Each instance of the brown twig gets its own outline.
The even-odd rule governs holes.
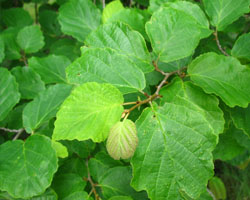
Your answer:
[[[0,127],[0,130],[7,131],[5,132],[18,133],[14,136],[13,140],[14,140],[18,139],[21,134],[24,130],[23,128],[19,129],[10,129],[2,127]]]
[[[91,184],[91,186],[92,188],[89,194],[89,196],[93,193],[95,197],[95,200],[99,200],[100,198],[97,192],[95,187],[98,185],[94,183],[91,177],[88,164],[88,159],[87,159],[85,164],[86,164],[88,175],[88,177],[83,179],[87,181]]]
[[[27,65],[28,67],[28,64],[25,52],[22,50],[21,51],[21,57],[22,55],[21,61],[23,61],[26,67]]]
[[[218,37],[218,33],[217,28],[214,33],[213,33],[215,37],[216,43],[219,49],[225,56],[229,56],[229,54],[227,54],[227,52],[223,49],[221,45]]]

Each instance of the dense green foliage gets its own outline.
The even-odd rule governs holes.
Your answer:
[[[0,0],[0,199],[87,200],[179,200],[184,199],[207,200],[220,199],[245,200],[250,199],[250,66],[250,0],[136,0],[132,1],[66,0]]]

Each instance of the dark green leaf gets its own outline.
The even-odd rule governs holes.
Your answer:
[[[0,67],[0,78],[1,76],[0,83],[0,121],[4,119],[12,109],[19,101],[21,95],[20,94],[18,91],[18,85],[15,79],[15,78],[7,69]]]
[[[31,99],[35,98],[38,94],[40,92],[44,90],[45,90],[45,85],[38,74],[34,72],[31,68],[27,67],[16,67],[11,70],[11,73],[15,76],[16,80],[19,85],[19,90],[21,94],[21,98],[24,99]]]
[[[66,81],[66,77],[65,70],[68,65],[70,65],[71,61],[66,57],[65,56],[53,55],[53,54],[46,57],[41,58],[37,57],[33,57],[28,60],[29,66],[31,68],[40,75],[42,80],[46,83],[65,83]]]
[[[75,38],[81,42],[83,42],[88,34],[92,31],[96,29],[99,25],[101,21],[101,16],[100,12],[90,0],[72,0],[62,5],[59,10],[59,22],[61,26],[62,31],[66,34],[71,35]]]
[[[29,198],[33,196],[38,195],[44,192],[46,188],[50,185],[54,174],[57,169],[57,160],[56,153],[52,146],[50,139],[44,136],[38,135],[31,136],[24,142],[20,140],[13,141],[9,141],[5,143],[0,146],[0,189],[8,192],[12,196],[16,198]]]
[[[244,59],[248,59],[246,60],[250,61],[250,33],[246,34],[245,34],[239,37],[235,43],[233,47],[232,52],[231,52],[233,56],[239,58]]]
[[[5,51],[4,53],[5,48],[4,47],[4,42],[2,38],[1,37],[0,35],[0,64],[2,62],[5,56]]]
[[[61,104],[69,94],[73,86],[61,84],[56,84],[58,85],[51,86],[47,89],[39,94],[32,102],[28,103],[24,109],[23,114],[23,124],[25,129],[28,133],[32,133],[33,132],[43,123],[49,120],[55,116]]]

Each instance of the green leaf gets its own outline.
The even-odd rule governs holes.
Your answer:
[[[1,76],[0,83],[0,121],[4,119],[16,104],[19,102],[20,98],[20,94],[18,91],[18,85],[16,82],[15,78],[7,69],[0,67],[0,78]]]
[[[162,88],[160,94],[163,96],[161,100],[161,104],[163,105],[167,102],[172,102],[177,103],[181,105],[189,106],[189,109],[194,110],[201,113],[203,117],[203,118],[209,125],[213,131],[213,133],[217,136],[224,131],[224,124],[225,122],[223,116],[224,113],[222,111],[219,107],[219,103],[218,99],[214,96],[204,93],[202,89],[196,86],[190,82],[189,81],[183,82],[179,77],[174,79],[171,85]]]
[[[41,58],[39,57],[33,57],[28,60],[29,66],[31,68],[41,76],[41,78],[46,84],[51,83],[65,83],[66,81],[66,77],[65,70],[67,66],[71,64],[71,62],[68,58],[64,56],[54,55],[53,54],[46,57]]]
[[[57,156],[57,157],[64,158],[68,157],[68,153],[67,149],[64,145],[59,142],[55,141],[52,141],[53,148],[55,149]]]
[[[38,196],[33,197],[30,199],[28,200],[57,200],[57,195],[53,189],[49,188],[45,191],[46,192]]]
[[[107,4],[105,8],[103,9],[102,18],[102,22],[105,23],[106,23],[109,18],[113,16],[111,15],[113,15],[123,9],[124,9],[124,8],[121,2],[119,1],[121,0],[116,0],[114,1],[113,1]]]
[[[71,64],[66,70],[67,78],[70,83],[80,84],[93,81],[101,83],[109,83],[115,86],[120,89],[123,94],[128,93],[135,92],[139,90],[143,90],[145,86],[145,78],[143,72],[131,61],[126,56],[122,55],[116,51],[106,48],[102,49],[98,48],[91,48],[85,50],[81,57]]]
[[[116,196],[109,198],[109,200],[133,200],[131,197],[127,196]]]
[[[223,182],[220,178],[216,177],[214,177],[210,180],[209,181],[209,185],[208,183],[209,188],[215,197],[217,199],[221,199],[225,200],[226,198],[226,190],[225,186]]]
[[[114,14],[109,18],[107,22],[122,22],[129,25],[133,30],[137,31],[142,34],[143,37],[147,40],[148,40],[147,33],[146,35],[145,28],[145,24],[148,20],[150,17],[149,12],[148,14],[147,10],[131,9],[123,9],[118,12]]]
[[[189,15],[196,21],[197,25],[200,29],[200,39],[208,37],[212,32],[209,28],[209,23],[204,13],[201,8],[197,5],[193,3],[185,1],[177,1],[173,3],[169,3],[164,6],[169,7],[185,12],[183,13],[185,13]]]
[[[75,156],[68,159],[64,162],[63,162],[58,171],[58,173],[63,174],[77,174],[81,177],[86,177],[88,176],[88,172],[86,166],[85,160],[80,158],[76,156]]]
[[[192,199],[198,199],[199,195],[206,189],[207,181],[213,176],[213,162],[212,153],[218,138],[214,133],[214,129],[206,118],[206,110],[203,110],[202,107],[195,106],[193,102],[187,99],[177,98],[173,98],[176,94],[171,93],[168,98],[172,101],[166,103],[162,106],[153,110],[149,108],[144,111],[136,124],[138,132],[139,144],[131,161],[133,168],[133,179],[131,185],[138,191],[145,189],[148,195],[151,200],[166,199],[182,199],[183,194]]]
[[[126,119],[121,122],[117,122],[111,129],[107,140],[107,145],[106,143],[107,150],[110,156],[116,160],[123,159],[127,159],[133,156],[138,143],[138,140],[136,127],[133,121]]]
[[[19,31],[19,28],[15,27],[11,27],[7,29],[6,29],[1,33],[1,37],[4,43],[5,49],[5,59],[8,60],[13,60],[21,58],[20,49],[16,41],[16,37]]]
[[[55,123],[55,127],[53,135],[53,139],[58,140],[66,139],[68,140],[72,140],[76,139],[80,141],[83,140],[91,139],[95,142],[99,142],[104,141],[107,137],[109,133],[110,128],[119,120],[123,111],[123,98],[121,93],[113,86],[109,84],[100,84],[92,82],[90,83],[86,83],[74,89],[70,96],[65,100],[57,114],[57,119]]]
[[[200,38],[200,29],[198,25],[196,20],[191,16],[185,12],[173,8],[167,7],[169,8],[163,7],[154,13],[150,21],[146,23],[146,31],[150,39],[153,49],[154,53],[157,55],[159,60],[163,62],[170,62],[178,60],[186,57],[192,55],[199,42]]]
[[[232,118],[233,122],[237,128],[243,130],[244,133],[250,137],[250,108],[249,104],[247,108],[234,107],[236,108],[230,109],[230,114]]]
[[[63,199],[75,192],[82,191],[83,191],[86,185],[86,181],[82,180],[84,179],[77,174],[69,173],[67,174],[60,174],[55,176],[52,183],[52,187],[56,192],[58,195],[58,197],[59,199]]]
[[[45,136],[37,135],[32,135],[24,142],[20,140],[13,141],[9,141],[5,143],[0,146],[0,189],[8,192],[12,196],[16,198],[29,198],[33,196],[38,195],[44,192],[45,190],[51,183],[53,176],[57,169],[57,160],[56,153],[52,146],[51,140]]]
[[[11,73],[15,76],[16,80],[19,85],[19,90],[21,94],[21,98],[24,99],[31,99],[35,98],[38,94],[40,92],[44,90],[45,90],[45,85],[38,74],[34,72],[31,68],[27,67],[16,67],[11,70]]]
[[[219,159],[224,161],[233,159],[235,157],[243,153],[244,152],[244,148],[240,145],[234,137],[234,135],[239,135],[241,131],[241,130],[238,129],[234,127],[234,126],[231,122],[229,129],[226,129],[224,133],[220,135],[219,140],[219,142],[213,152],[214,160]]]
[[[149,1],[150,5],[149,8],[148,8],[151,13],[152,11],[152,13],[156,11],[163,5],[166,3],[170,2],[174,2],[177,0],[151,0]]]
[[[72,0],[62,5],[59,10],[59,15],[58,19],[61,26],[61,30],[66,34],[70,35],[77,39],[78,41],[83,42],[88,34],[92,31],[96,29],[99,25],[101,21],[101,14],[100,12],[90,0]]]
[[[26,11],[22,8],[12,8],[8,9],[4,9],[0,12],[2,12],[2,19],[4,23],[7,27],[11,27],[11,26],[15,27],[20,26],[18,27],[23,27],[31,25],[33,22],[32,18],[31,17],[27,11]]]
[[[128,195],[137,200],[144,200],[147,198],[145,193],[143,192],[137,192],[130,186],[130,182],[132,177],[131,169],[132,168],[123,166],[119,166],[110,169],[102,176],[98,183],[102,188],[102,193],[105,199],[108,199],[114,196],[120,196]]]
[[[237,105],[242,107],[246,107],[250,101],[250,87],[247,86],[250,84],[250,69],[245,66],[240,64],[238,60],[232,57],[228,57],[214,53],[207,53],[202,55],[197,58],[190,64],[188,68],[188,72],[190,76],[192,81],[199,86],[203,88],[206,93],[213,93],[220,97],[228,106],[233,107]]]
[[[60,25],[57,18],[58,16],[57,12],[56,11],[48,10],[41,10],[43,11],[39,12],[39,22],[41,25],[43,30],[49,34],[53,35],[54,36],[60,36],[62,34]]]
[[[61,39],[57,39],[50,47],[50,53],[53,54],[58,55],[62,55],[67,57],[72,61],[73,61],[80,56],[80,47],[81,45],[74,40],[72,40],[67,38],[63,38]]]
[[[235,21],[241,16],[245,13],[249,13],[250,0],[236,0],[238,1],[232,0],[203,0],[203,2],[205,9],[206,13],[207,13],[211,20],[211,24],[216,27],[219,31],[221,31],[227,27],[230,24]]]
[[[244,34],[239,37],[236,41],[231,52],[234,57],[248,60],[249,62],[250,60],[250,33],[246,34]]]
[[[31,25],[33,26],[27,26],[20,30],[17,36],[17,42],[21,49],[25,51],[25,53],[34,53],[41,49],[44,45],[44,38],[39,26],[35,26]]]
[[[23,114],[23,124],[25,129],[28,133],[32,133],[33,132],[38,128],[39,128],[41,124],[47,121],[48,121],[55,116],[61,104],[69,94],[73,86],[61,84],[57,84],[57,85],[50,86],[49,88],[44,91],[41,92],[32,102],[28,103],[24,109]]]
[[[2,62],[5,56],[5,51],[4,53],[5,48],[4,45],[5,47],[3,39],[2,39],[0,35],[0,64]]]
[[[154,69],[151,64],[151,60],[144,38],[136,31],[131,30],[129,26],[119,22],[117,23],[111,23],[105,24],[101,26],[95,31],[94,31],[86,38],[85,43],[88,46],[93,47],[97,47],[101,48],[108,47],[112,49],[116,50],[120,53],[126,55],[136,63],[136,64],[144,73],[152,71]]]
[[[89,168],[91,176],[92,176],[98,183],[101,178],[106,172],[109,169],[118,166],[122,166],[122,162],[112,159],[107,153],[103,151],[99,151],[95,156],[96,157],[91,158],[88,163]]]
[[[83,191],[79,191],[72,193],[66,197],[62,199],[65,200],[92,200],[94,199],[90,196],[89,195],[87,192]]]

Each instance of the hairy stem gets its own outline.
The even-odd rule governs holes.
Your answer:
[[[215,37],[216,43],[219,49],[225,56],[229,56],[229,54],[227,54],[227,52],[223,49],[221,45],[218,37],[218,32],[216,28],[216,31],[213,33]]]

